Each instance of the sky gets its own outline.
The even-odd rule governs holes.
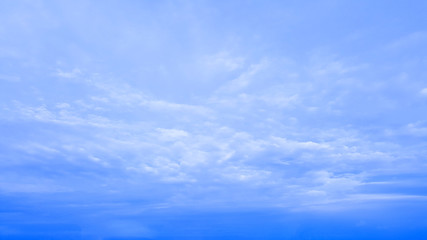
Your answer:
[[[318,240],[323,239],[427,239],[427,229],[427,144],[427,1],[340,1],[336,0],[278,1],[239,0],[225,1],[139,1],[133,0],[107,1],[18,1],[0,1],[0,239],[254,239]]]

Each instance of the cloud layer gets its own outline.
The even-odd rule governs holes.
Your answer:
[[[322,3],[315,1],[306,4],[271,2],[261,4],[254,2],[113,2],[23,2],[0,3],[0,114],[0,195],[7,199],[5,207],[27,215],[14,220],[30,224],[35,220],[29,216],[54,211],[61,212],[54,216],[66,223],[79,223],[86,235],[96,236],[100,229],[110,229],[99,238],[118,237],[154,237],[156,233],[137,217],[157,211],[163,216],[175,216],[177,211],[240,209],[274,209],[278,211],[318,213],[372,209],[392,203],[413,206],[427,200],[425,191],[427,144],[427,92],[425,48],[426,29],[421,20],[420,7],[399,3],[388,3],[389,11],[366,3]],[[20,231],[15,225],[0,226],[6,232]]]

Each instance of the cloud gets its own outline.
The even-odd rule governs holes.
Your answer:
[[[393,41],[387,45],[386,44],[386,49],[395,50],[396,50],[417,45],[424,42],[427,37],[427,32],[423,31],[417,31],[401,37]]]
[[[17,82],[21,81],[21,78],[19,76],[15,76],[9,75],[0,74],[0,80],[11,82]]]
[[[262,60],[262,61],[256,64],[253,64],[248,67],[248,69],[243,72],[236,78],[228,82],[221,87],[217,90],[217,93],[233,93],[238,92],[244,89],[251,83],[252,79],[254,76],[268,65],[268,63],[266,60]]]
[[[341,59],[337,56],[330,55],[318,53],[314,53],[310,56],[310,60],[308,69],[309,73],[316,77],[340,76],[356,72],[367,68],[369,66],[365,63],[361,63],[353,64],[349,63],[349,61],[345,59]]]
[[[14,238],[90,238],[94,239],[129,238],[168,238],[172,236],[212,238],[212,233],[218,238],[257,236],[266,229],[262,226],[247,230],[268,215],[264,224],[271,236],[284,233],[305,238],[325,237],[336,224],[344,227],[337,237],[362,220],[366,224],[354,232],[370,234],[374,231],[386,235],[390,231],[378,228],[391,221],[392,231],[402,233],[403,225],[412,230],[424,224],[422,216],[412,219],[413,210],[425,205],[427,143],[425,65],[425,30],[397,34],[421,26],[416,16],[405,16],[416,4],[403,4],[387,9],[396,12],[377,15],[374,11],[356,12],[370,5],[346,6],[357,16],[371,20],[374,15],[382,17],[381,21],[355,21],[351,16],[342,22],[343,4],[314,5],[246,2],[242,4],[219,3],[215,1],[147,2],[126,1],[103,4],[88,1],[72,2],[38,1],[30,5],[10,2],[1,4],[0,68],[0,197],[3,208],[2,228]],[[204,221],[213,217],[228,221],[212,225]],[[326,224],[318,220],[323,217],[334,220]],[[398,19],[398,28],[386,26]],[[416,225],[402,223],[406,216]]]
[[[418,137],[427,136],[427,126],[425,126],[426,124],[422,122],[415,122],[417,123],[413,123],[407,124],[404,130],[404,133],[409,134],[415,136],[420,136]]]
[[[276,146],[282,149],[286,149],[290,151],[301,150],[315,150],[328,149],[332,147],[327,144],[323,143],[318,143],[310,141],[304,142],[295,141],[289,140],[282,138],[273,136],[271,138],[275,143]]]
[[[181,102],[159,98],[151,95],[129,82],[75,70],[70,73],[61,72],[61,77],[73,78],[72,85],[85,90],[80,96],[36,102],[17,101],[9,110],[13,120],[31,122],[36,127],[32,136],[25,140],[17,139],[9,148],[37,159],[46,159],[38,167],[45,168],[53,164],[64,171],[74,169],[76,177],[66,176],[62,179],[53,178],[74,191],[91,191],[102,186],[103,191],[134,195],[172,205],[223,204],[241,203],[291,207],[328,205],[356,194],[366,194],[362,188],[370,182],[367,176],[382,176],[383,171],[391,172],[412,171],[411,164],[403,161],[409,152],[397,142],[382,135],[374,136],[357,122],[352,122],[346,114],[353,108],[350,89],[357,89],[362,84],[355,80],[345,82],[332,80],[339,75],[351,75],[363,70],[363,64],[349,65],[338,57],[318,65],[309,59],[299,67],[282,60],[273,59],[235,68],[234,72],[242,71],[237,78],[232,79],[208,95],[189,98]],[[151,197],[149,192],[133,191],[139,188],[143,189],[156,186],[155,196]],[[320,71],[315,74],[322,79],[312,80],[314,69]],[[87,178],[88,184],[82,182],[74,180]],[[218,64],[232,64],[222,59]],[[408,128],[422,128],[422,123]],[[373,125],[375,131],[384,127]],[[24,165],[29,163],[17,159]],[[300,67],[310,65],[314,68]]]
[[[208,116],[212,114],[212,111],[208,108],[201,106],[185,104],[175,103],[165,101],[161,100],[150,100],[146,101],[143,101],[140,105],[145,106],[153,110],[160,111],[174,111],[191,113],[196,114],[204,115]]]
[[[208,68],[221,70],[230,71],[234,71],[240,69],[244,66],[245,60],[245,58],[241,57],[235,57],[231,56],[231,54],[225,51],[222,51],[218,53],[213,55],[207,56],[204,59],[204,63]]]
[[[113,127],[116,125],[107,118],[98,115],[90,114],[83,116],[80,112],[76,111],[69,110],[71,104],[65,103],[60,103],[55,106],[59,110],[53,109],[48,109],[48,107],[44,105],[35,107],[25,106],[18,102],[16,105],[16,109],[15,111],[25,118],[43,122],[48,122],[57,124],[74,125],[83,125],[99,127]]]
[[[58,69],[55,75],[62,78],[71,79],[79,77],[82,73],[82,71],[78,68],[74,68],[73,70],[69,72],[63,71],[60,69]]]
[[[157,129],[160,134],[160,139],[167,141],[180,139],[186,137],[190,135],[186,132],[187,131],[176,129],[167,129],[159,128]]]

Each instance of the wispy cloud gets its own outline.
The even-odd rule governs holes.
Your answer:
[[[266,3],[168,2],[110,2],[104,5],[93,2],[38,2],[28,4],[1,3],[0,52],[0,195],[18,207],[25,206],[49,213],[76,213],[63,218],[80,226],[92,238],[156,237],[149,227],[138,222],[147,212],[156,211],[168,214],[173,210],[217,210],[221,208],[255,209],[278,208],[297,211],[325,211],[348,210],[363,206],[375,208],[384,203],[397,202],[413,207],[411,201],[424,201],[427,145],[425,63],[423,45],[427,36],[419,20],[401,15],[415,4],[404,4],[405,9],[381,11],[381,21],[375,21],[373,8],[363,3],[348,3],[349,12],[338,3],[300,5],[275,2]],[[361,21],[353,21],[350,14],[356,14]],[[381,26],[382,22],[401,26]]]
[[[22,79],[18,76],[6,75],[0,74],[0,80],[11,82],[18,82]]]
[[[397,39],[387,45],[386,48],[393,50],[398,50],[406,47],[410,47],[424,42],[427,37],[427,32],[423,31],[417,31]]]

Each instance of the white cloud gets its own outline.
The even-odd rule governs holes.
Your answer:
[[[238,92],[246,88],[251,82],[253,77],[259,72],[263,69],[267,67],[268,63],[265,59],[259,63],[250,65],[248,69],[242,73],[236,78],[230,81],[217,90],[217,93],[233,93]]]
[[[0,80],[11,82],[20,82],[21,80],[22,79],[18,76],[16,76],[8,75],[0,74]]]
[[[388,168],[399,172],[398,164],[407,152],[396,143],[392,146],[384,139],[377,140],[357,126],[322,122],[330,119],[329,115],[339,103],[348,108],[348,99],[330,96],[341,90],[334,81],[309,81],[303,78],[314,73],[299,69],[288,69],[282,73],[283,66],[270,60],[251,65],[235,79],[230,81],[209,95],[198,99],[197,104],[178,103],[151,96],[137,88],[114,79],[106,80],[99,76],[80,79],[81,71],[58,74],[64,77],[75,77],[74,84],[79,84],[89,92],[77,98],[33,105],[17,103],[15,110],[20,119],[55,124],[55,132],[38,129],[42,133],[43,139],[34,138],[27,141],[28,145],[21,142],[19,150],[31,155],[55,159],[67,166],[84,169],[97,168],[92,174],[102,180],[106,190],[114,192],[156,184],[162,189],[163,202],[186,205],[186,201],[199,204],[207,199],[211,202],[222,201],[231,195],[230,201],[253,202],[266,198],[271,205],[302,206],[326,205],[363,193],[359,187],[366,184],[364,174],[378,174],[377,170]],[[317,73],[326,79],[330,76],[357,72],[359,65],[348,66],[342,61],[334,60],[327,63],[315,65]],[[220,58],[217,64],[236,73],[242,67]],[[106,172],[113,179],[124,186],[116,187],[107,184]],[[408,125],[408,131],[422,131],[423,124]],[[249,193],[247,199],[238,196],[240,191]],[[184,187],[172,188],[167,184],[177,184]],[[92,186],[79,186],[71,184],[76,188],[89,188]],[[263,191],[263,196],[258,196],[257,190]],[[311,107],[317,111],[306,113]],[[344,88],[352,86],[353,82],[349,82]],[[290,77],[288,72],[298,72]],[[135,195],[148,196],[142,192]],[[328,104],[334,100],[337,104]]]
[[[185,104],[174,103],[161,100],[147,100],[149,101],[144,101],[140,104],[143,106],[146,106],[153,110],[160,111],[174,111],[190,113],[203,115],[210,116],[213,112],[208,108],[201,106]]]
[[[312,179],[313,183],[317,185],[316,189],[319,190],[319,189],[329,194],[333,194],[352,191],[358,186],[362,185],[361,175],[351,174],[336,176],[331,172],[323,170],[317,171],[308,173],[309,178]]]
[[[48,109],[48,107],[44,105],[36,107],[25,106],[20,103],[16,103],[17,107],[16,110],[21,116],[26,118],[43,122],[48,122],[57,124],[74,125],[92,126],[99,127],[113,127],[116,125],[109,120],[109,119],[104,117],[91,114],[84,116],[80,112],[71,110],[70,108],[70,104],[64,103],[56,104],[57,111],[54,109]]]
[[[404,130],[405,133],[408,134],[415,136],[427,136],[427,126],[425,126],[426,124],[421,123],[423,122],[417,122],[415,123],[411,123],[406,126]]]
[[[347,74],[367,68],[367,64],[349,64],[344,60],[334,56],[330,56],[318,54],[313,54],[311,57],[311,61],[309,69],[309,73],[317,77],[328,77]]]
[[[231,54],[225,51],[223,51],[218,53],[204,58],[204,62],[207,67],[215,69],[229,71],[233,71],[242,68],[244,64],[245,60],[243,57],[234,57],[230,55]]]
[[[20,145],[17,146],[17,148],[23,150],[28,153],[31,154],[40,154],[40,152],[44,152],[49,154],[53,154],[61,152],[59,150],[52,146],[47,146],[47,144],[43,145],[39,143],[33,142],[27,142],[27,143]]]
[[[66,78],[70,79],[79,77],[82,73],[81,69],[75,68],[72,71],[68,72],[64,71],[60,69],[58,69],[55,75],[62,78]]]
[[[188,132],[178,129],[167,129],[159,128],[157,129],[160,134],[160,139],[163,140],[167,141],[171,141],[183,138],[189,136]]]
[[[288,151],[305,150],[316,150],[329,149],[332,147],[331,146],[325,143],[318,143],[310,141],[299,141],[289,140],[284,138],[272,136],[271,138],[275,146]]]
[[[427,38],[427,32],[423,31],[417,31],[401,37],[386,45],[386,49],[395,50],[401,49],[406,47],[410,47],[424,42]]]
[[[228,180],[233,181],[244,182],[248,182],[251,184],[268,184],[269,179],[271,182],[271,172],[266,170],[256,169],[252,169],[245,167],[244,167],[231,166],[221,170],[221,175]]]

